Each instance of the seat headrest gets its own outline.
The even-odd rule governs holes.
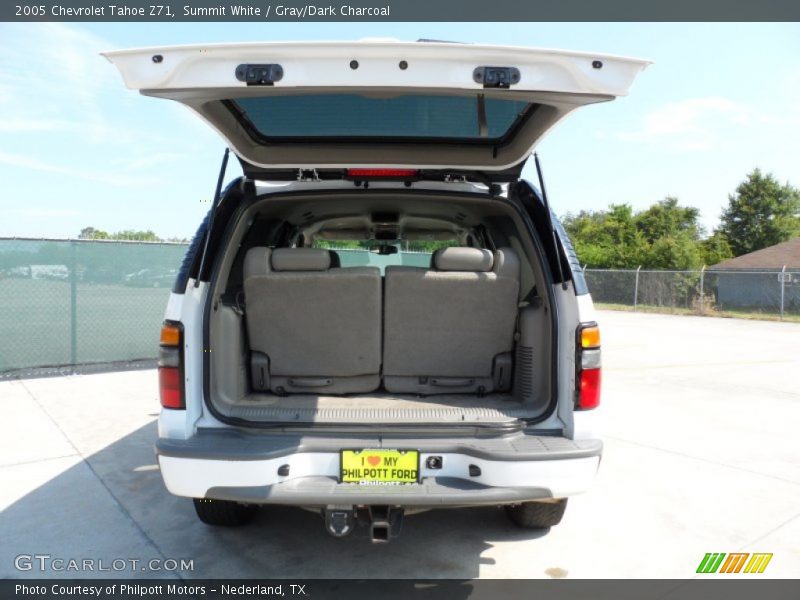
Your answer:
[[[491,271],[494,263],[493,254],[490,250],[465,247],[451,247],[437,250],[433,255],[432,260],[432,267],[441,271],[473,271],[484,272]]]
[[[324,249],[306,248],[277,248],[272,251],[271,258],[271,266],[274,271],[324,271],[331,267],[333,262],[330,251]]]

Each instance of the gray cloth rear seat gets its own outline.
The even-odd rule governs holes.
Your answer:
[[[381,278],[379,269],[370,267],[359,268],[329,269],[339,264],[335,253],[326,250],[306,248],[283,248],[272,250],[261,246],[249,250],[245,257],[244,272],[244,287],[247,325],[254,377],[262,378],[263,384],[253,386],[278,392],[339,394],[374,391],[380,384],[381,346]]]
[[[431,269],[388,266],[385,272],[384,308],[384,347],[383,362],[384,386],[389,392],[427,394],[488,392],[505,389],[510,385],[511,357],[519,294],[519,259],[512,249],[503,248],[494,252],[471,248],[446,248],[433,254]]]

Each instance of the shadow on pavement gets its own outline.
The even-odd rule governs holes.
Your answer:
[[[3,550],[4,555],[29,551],[76,558],[92,557],[107,560],[134,557],[119,549],[138,547],[143,558],[193,559],[193,570],[176,573],[184,578],[444,578],[467,579],[479,577],[481,565],[495,562],[481,555],[495,543],[529,540],[544,536],[548,531],[527,531],[516,528],[497,507],[431,511],[406,517],[402,535],[387,544],[375,545],[357,532],[344,539],[333,538],[324,531],[320,515],[294,507],[264,506],[254,522],[241,528],[217,528],[204,525],[196,517],[191,499],[174,497],[166,491],[157,470],[153,447],[157,426],[154,421],[88,457],[91,472],[83,461],[73,465],[0,512],[0,538],[12,543]],[[3,564],[3,576],[96,576],[109,577],[109,573],[64,573],[16,572],[11,564]],[[104,502],[105,510],[92,509],[96,502]],[[134,573],[152,578],[158,573]]]

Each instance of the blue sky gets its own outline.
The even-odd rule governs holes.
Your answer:
[[[350,40],[378,36],[410,40],[425,38],[574,49],[635,56],[655,61],[640,77],[628,97],[580,110],[559,126],[539,147],[552,206],[560,214],[625,202],[641,209],[669,194],[678,196],[682,203],[698,207],[708,230],[715,225],[728,196],[749,170],[756,166],[800,186],[800,24],[559,24],[537,23],[491,24],[409,23],[314,24],[310,23],[220,24],[0,24],[0,236],[73,237],[87,225],[108,230],[151,229],[163,237],[190,237],[208,207],[224,145],[213,132],[177,104],[143,97],[125,88],[114,68],[97,54],[102,50],[152,45],[206,42],[330,39]]]

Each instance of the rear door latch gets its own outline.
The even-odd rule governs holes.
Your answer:
[[[519,82],[521,77],[519,69],[512,67],[484,66],[479,66],[474,69],[473,74],[473,78],[476,83],[482,84],[484,88],[508,88]]]

